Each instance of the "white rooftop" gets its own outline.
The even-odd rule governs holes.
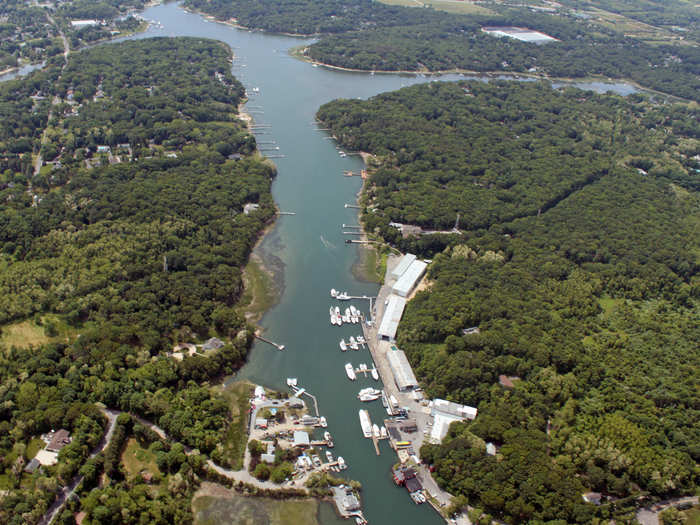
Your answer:
[[[437,413],[434,418],[433,425],[430,436],[432,440],[439,443],[445,436],[451,423],[455,421],[462,421],[463,418],[456,416],[449,415],[441,413]]]
[[[378,331],[378,337],[387,337],[391,340],[395,339],[396,332],[406,304],[406,299],[393,294],[389,296],[389,301],[385,309]]]
[[[394,285],[392,288],[392,292],[403,297],[407,297],[425,272],[427,265],[425,262],[418,260],[414,260]]]
[[[408,268],[412,262],[416,260],[416,256],[412,254],[408,253],[403,255],[397,264],[391,272],[391,276],[397,280]]]
[[[496,37],[507,37],[526,42],[540,43],[556,41],[559,40],[546,34],[538,31],[525,28],[515,27],[484,27],[481,31]]]
[[[294,435],[293,442],[294,446],[309,446],[310,442],[308,433],[304,431],[294,431]]]
[[[459,418],[474,419],[478,412],[477,408],[472,407],[456,403],[442,399],[436,399],[432,401],[432,412],[435,416],[438,412],[444,415],[451,415]]]
[[[53,465],[57,463],[58,459],[57,460],[58,453],[49,451],[44,449],[38,451],[35,457],[40,464],[44,466],[49,466]]]
[[[391,350],[387,352],[387,356],[396,384],[400,390],[417,387],[418,383],[404,352],[400,350]]]

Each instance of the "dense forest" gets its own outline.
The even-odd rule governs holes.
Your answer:
[[[65,67],[58,63],[21,80],[0,85],[0,107],[9,114],[26,107],[27,118],[14,127],[3,124],[0,140],[4,165],[0,187],[0,276],[2,328],[40,324],[51,342],[37,347],[5,347],[0,355],[0,488],[11,494],[0,502],[0,520],[4,523],[35,523],[60,488],[77,473],[102,435],[105,420],[94,402],[137,414],[163,427],[173,438],[227,464],[222,454],[230,405],[203,382],[237,370],[245,360],[252,335],[236,307],[242,291],[241,270],[258,235],[275,213],[269,189],[275,168],[255,155],[255,141],[238,118],[237,109],[245,94],[242,86],[230,73],[230,49],[208,39],[146,39],[98,47],[71,56]],[[99,501],[111,500],[110,507],[129,495],[135,502],[122,501],[136,512],[153,512],[162,499],[163,524],[183,509],[167,509],[185,485],[146,504],[151,490],[126,480],[108,488],[92,508],[96,515],[108,514]],[[60,452],[58,464],[27,475],[22,470],[39,435],[56,428],[68,428],[74,441]],[[218,350],[177,361],[165,356],[175,340],[201,342],[214,334],[227,343]],[[258,203],[260,208],[247,215],[243,213],[245,203]],[[183,460],[168,467],[176,477]],[[101,468],[91,463],[90,472],[98,479]],[[163,467],[164,485],[169,488],[167,467]],[[113,466],[111,478],[121,480]]]
[[[429,396],[442,397],[479,407],[479,416],[471,423],[454,424],[441,445],[424,445],[421,459],[434,465],[436,479],[445,488],[485,514],[512,523],[589,523],[595,520],[626,520],[638,499],[667,497],[697,491],[700,432],[700,402],[696,386],[700,363],[696,342],[700,339],[700,234],[697,113],[681,105],[658,104],[640,94],[625,98],[571,89],[556,90],[544,83],[492,82],[432,83],[381,95],[367,101],[339,100],[323,106],[318,115],[345,148],[374,153],[376,165],[363,195],[363,221],[367,230],[401,248],[434,259],[429,271],[430,288],[409,301],[397,335]],[[403,222],[425,227],[420,236],[403,234],[388,222]],[[602,506],[585,505],[580,495],[591,490],[604,494]],[[429,234],[431,229],[452,229],[456,212],[461,214],[459,233]],[[483,440],[497,444],[496,457],[484,453]],[[500,375],[512,378],[513,388],[499,385]],[[476,326],[480,333],[464,335],[463,329]]]
[[[646,87],[697,101],[700,90],[700,55],[696,47],[666,44],[651,45],[564,12],[555,16],[502,6],[495,15],[458,15],[427,9],[390,6],[368,0],[331,1],[321,0],[231,0],[186,0],[185,5],[225,20],[233,18],[243,26],[277,32],[324,35],[304,51],[308,57],[319,62],[351,69],[393,71],[440,71],[458,69],[481,72],[502,71],[522,73],[529,72],[556,77],[584,77],[592,75],[630,79]],[[522,26],[541,31],[559,40],[542,45],[505,38],[497,38],[480,31],[483,26]]]

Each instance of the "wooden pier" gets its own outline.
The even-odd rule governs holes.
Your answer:
[[[342,229],[348,229],[350,228],[359,229],[362,227],[359,225],[350,225],[342,223]]]
[[[345,235],[363,235],[364,232],[360,231],[343,231],[342,234]]]
[[[266,158],[286,158],[286,155],[282,154],[278,154],[280,155],[265,155]]]
[[[261,335],[255,334],[254,337],[277,348],[279,351],[284,350],[285,346],[281,344],[276,343],[270,340],[265,338]]]
[[[361,206],[352,204],[347,204],[347,202],[344,206],[346,209],[349,208],[357,209],[361,209]]]
[[[277,214],[280,215],[296,215],[296,212],[290,212],[278,211]]]
[[[380,456],[379,441],[379,439],[373,434],[372,438],[371,438],[373,442],[377,456]]]

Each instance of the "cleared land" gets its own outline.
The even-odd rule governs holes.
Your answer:
[[[428,0],[424,1],[416,0],[379,0],[383,3],[389,5],[395,5],[411,7],[422,7],[429,6],[435,9],[461,14],[493,14],[493,11],[468,1],[456,0]]]
[[[144,471],[148,471],[153,475],[161,474],[155,460],[155,455],[151,450],[142,448],[136,439],[130,438],[127,443],[121,459],[129,477],[135,476]]]
[[[230,461],[232,470],[239,470],[243,468],[243,461],[248,439],[247,428],[249,401],[254,387],[251,383],[241,381],[232,383],[232,384],[223,388],[221,392],[229,404],[230,410],[230,424],[226,433],[223,445],[223,457],[225,457]]]
[[[205,484],[196,494],[193,500],[193,510],[196,525],[319,525],[318,514],[319,502],[313,499],[280,501],[266,498],[245,497],[211,484]]]

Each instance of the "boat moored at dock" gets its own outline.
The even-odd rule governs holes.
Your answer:
[[[366,410],[360,410],[359,413],[360,422],[364,437],[367,438],[372,438],[372,426],[368,411]]]
[[[346,373],[348,377],[352,382],[356,379],[356,375],[352,364],[350,363],[346,363],[345,367]]]
[[[344,339],[341,339],[340,343],[339,341],[339,344],[341,351],[347,351],[348,348],[346,343]]]

